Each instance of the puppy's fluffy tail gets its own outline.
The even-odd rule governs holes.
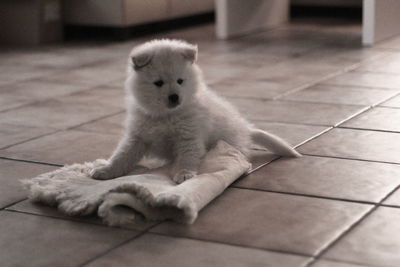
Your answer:
[[[301,154],[299,153],[293,148],[285,141],[279,137],[267,132],[263,131],[259,129],[251,129],[251,138],[253,142],[270,150],[274,153],[281,156],[292,157],[301,157]]]

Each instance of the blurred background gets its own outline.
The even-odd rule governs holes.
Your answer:
[[[0,0],[0,266],[183,266],[352,267],[400,266],[400,38],[400,0],[92,0]],[[32,203],[18,180],[55,170],[65,165],[109,157],[124,131],[125,106],[123,86],[129,52],[134,46],[155,38],[176,38],[199,44],[198,63],[210,88],[236,106],[242,115],[257,127],[282,137],[304,155],[300,158],[282,158],[267,152],[252,159],[253,171],[237,180],[203,210],[194,225],[182,225],[170,222],[131,223],[125,227],[105,227],[99,218],[68,216],[55,208]]]

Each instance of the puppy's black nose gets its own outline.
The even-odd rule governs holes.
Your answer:
[[[176,94],[172,94],[170,95],[169,95],[168,99],[170,104],[174,106],[178,105],[179,103],[179,96]]]

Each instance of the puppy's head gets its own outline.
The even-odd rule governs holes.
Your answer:
[[[130,55],[128,66],[128,77],[126,85],[128,90],[133,94],[137,104],[148,113],[155,114],[164,114],[176,111],[190,104],[197,90],[198,84],[198,70],[195,64],[197,53],[197,46],[182,41],[174,40],[155,40],[146,43],[134,48]]]

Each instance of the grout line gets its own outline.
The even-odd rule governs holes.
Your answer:
[[[52,129],[55,130],[48,133],[36,136],[19,142],[8,145],[4,147],[0,148],[0,150],[4,150],[14,146],[18,145],[31,141],[38,139],[42,137],[48,136],[63,131],[59,129]]]
[[[396,76],[400,75],[400,72],[396,73],[391,72],[379,71],[375,71],[359,69],[355,69],[354,72],[357,73],[371,74],[375,74],[391,76]]]
[[[28,160],[12,158],[0,156],[0,159],[5,160],[15,161],[19,162],[23,162],[37,164],[46,165],[50,166],[63,167],[64,165],[52,163],[43,162],[39,161]]]
[[[139,238],[145,234],[148,233],[151,228],[153,228],[158,225],[162,223],[160,222],[140,232],[139,233],[139,234],[132,236],[134,237],[128,238],[128,239],[113,247],[108,249],[96,256],[91,259],[88,260],[79,265],[81,267],[85,266],[91,263],[117,249],[129,243],[135,239]]]
[[[50,97],[38,99],[31,101],[32,102],[29,101],[23,104],[19,105],[15,107],[8,108],[4,110],[1,110],[0,113],[11,111],[18,109],[23,108],[34,105],[36,105],[42,102],[48,102],[46,101],[56,100],[60,98],[66,97],[88,91],[94,89],[98,88],[98,87],[107,85],[108,84],[90,85],[78,84],[74,84],[74,85],[83,87],[83,89],[71,92],[64,94],[57,95]],[[58,82],[44,80],[43,81],[44,77],[37,77],[33,78],[30,78],[15,82],[10,83],[10,85],[16,83],[21,83],[33,81],[39,81],[56,84]],[[58,73],[61,74],[65,72],[63,72]]]
[[[274,123],[285,124],[301,125],[304,126],[313,126],[328,127],[332,127],[333,125],[324,124],[306,123],[302,123],[286,121],[267,120],[263,119],[250,119],[250,121],[255,123],[258,122]]]
[[[115,227],[109,226],[103,223],[98,223],[90,221],[86,221],[82,219],[76,219],[72,216],[67,217],[69,216],[64,217],[56,216],[44,214],[35,213],[27,211],[16,210],[8,208],[3,211],[18,213],[40,217],[48,218],[56,220],[64,221],[69,222],[74,222],[82,224],[90,225],[108,228],[122,229],[128,231],[136,232],[140,232],[140,230],[132,229],[134,228],[130,228],[124,227],[126,228],[119,227]]]
[[[367,90],[369,89],[373,89],[387,91],[399,91],[399,89],[395,88],[377,87],[372,86],[358,85],[343,84],[327,83],[320,83],[320,85],[334,86],[337,87],[358,88]]]
[[[1,208],[0,210],[8,210],[8,208],[16,204],[28,199],[29,198],[25,198],[18,200],[11,203]]]
[[[153,232],[149,231],[148,233],[157,235],[170,237],[174,238],[178,238],[194,240],[203,242],[219,244],[224,245],[233,246],[241,248],[253,249],[258,250],[272,252],[279,253],[287,255],[287,254],[291,255],[295,255],[305,257],[311,257],[313,256],[308,254],[302,253],[294,252],[276,249],[269,249],[258,247],[248,246],[237,244],[230,243],[219,241],[200,238],[196,238],[188,236],[182,236],[157,232]]]
[[[342,120],[334,125],[334,128],[336,128],[350,120],[364,113],[365,113],[371,109],[372,109],[372,106],[368,106],[364,108],[357,112]]]
[[[328,250],[338,243],[350,232],[358,226],[364,221],[376,210],[380,207],[381,207],[382,203],[385,201],[400,188],[400,185],[399,185],[392,190],[383,198],[375,205],[368,211],[355,222],[351,225],[345,230],[335,239],[328,244],[323,248],[320,251],[317,255],[313,257],[313,258],[306,267],[310,267],[311,266],[319,259],[324,255],[325,255]]]
[[[101,117],[92,120],[76,125],[67,128],[61,129],[53,129],[54,131],[44,134],[40,135],[9,145],[0,148],[0,150],[4,150],[14,146],[22,144],[38,139],[58,133],[63,132],[65,132],[69,130],[75,130],[79,127],[88,124],[104,119],[120,114],[124,113],[126,111],[119,111],[111,114],[105,115]],[[94,133],[103,134],[108,134],[106,133],[92,132]],[[84,131],[82,132],[86,132],[88,131]]]
[[[377,106],[381,108],[394,109],[400,109],[400,105],[399,107],[392,106],[388,106],[380,105],[381,106]]]
[[[389,133],[398,133],[396,134],[400,133],[400,131],[388,130],[374,129],[364,128],[360,128],[349,126],[338,126],[340,127],[336,127],[342,129],[359,130],[370,131],[376,132]]]
[[[71,130],[77,130],[75,129],[84,125],[96,122],[100,120],[101,120],[114,116],[124,113],[125,113],[125,110],[123,110],[121,111],[115,112],[111,114],[105,115],[89,121],[81,123],[82,124],[75,125],[64,129],[64,131]],[[108,133],[104,133],[102,134],[106,134]],[[86,132],[85,130],[84,132]],[[96,133],[98,133],[97,131]]]
[[[379,206],[383,207],[394,208],[400,208],[400,205],[392,204],[382,204]]]
[[[263,189],[254,188],[239,186],[234,185],[231,188],[254,191],[263,192],[273,193],[277,194],[288,195],[304,197],[315,198],[320,199],[337,201],[346,202],[357,204],[373,205],[377,205],[377,203],[375,202],[359,200],[354,200],[342,198],[333,197],[317,195],[313,195],[304,193],[289,192],[273,190]]]
[[[383,161],[373,160],[366,159],[354,158],[343,157],[339,156],[329,155],[320,155],[316,154],[302,153],[302,155],[317,157],[330,158],[339,159],[350,160],[366,162],[381,163],[395,165],[400,165],[400,163],[392,162]]]
[[[328,259],[323,259],[325,260],[337,263],[348,264],[354,265],[354,267],[358,267],[356,266],[363,267],[383,267],[381,266],[369,265],[363,264],[356,262],[346,260],[346,261],[336,259],[326,258]],[[313,258],[311,258],[310,262],[311,264],[311,262]]]
[[[320,132],[321,133],[316,134],[313,136],[294,146],[294,148],[297,148],[311,141],[328,132],[334,128],[334,126],[330,126],[332,127],[329,127]]]
[[[323,82],[331,79],[337,76],[344,74],[356,69],[356,68],[360,67],[363,62],[359,62],[334,72],[314,81],[299,87],[295,88],[284,93],[274,98],[274,100],[277,100],[282,98],[286,96],[302,90],[316,85],[319,84],[323,84]]]

